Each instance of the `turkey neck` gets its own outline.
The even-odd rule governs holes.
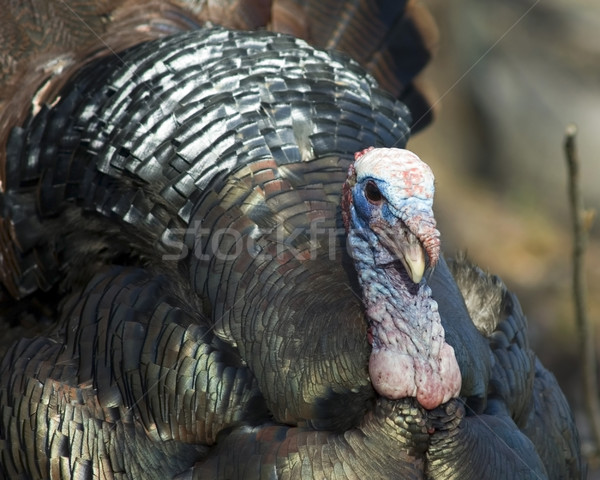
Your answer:
[[[400,261],[377,266],[372,245],[379,246],[374,233],[359,229],[351,229],[348,236],[348,246],[353,257],[362,291],[364,304],[370,327],[369,337],[372,347],[369,363],[369,373],[375,390],[384,397],[395,399],[415,396],[422,406],[429,409],[433,408],[459,395],[461,384],[461,375],[452,347],[445,342],[445,333],[442,325],[437,303],[431,296],[431,290],[423,279],[418,285],[411,281]]]

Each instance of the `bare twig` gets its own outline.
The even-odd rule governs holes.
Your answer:
[[[567,127],[564,145],[568,170],[568,183],[569,199],[572,213],[574,242],[573,251],[573,294],[575,306],[575,312],[581,350],[585,402],[590,424],[595,441],[595,450],[597,454],[600,444],[600,415],[599,392],[597,380],[595,343],[592,325],[587,317],[587,291],[584,268],[584,255],[589,227],[584,220],[587,214],[583,206],[583,201],[579,181],[579,165],[575,141],[577,130],[574,124]]]

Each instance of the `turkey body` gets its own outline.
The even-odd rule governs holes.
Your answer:
[[[340,54],[317,50],[297,38],[268,32],[246,32],[207,27],[147,42],[92,61],[78,68],[52,97],[7,134],[0,223],[4,320],[15,331],[36,331],[7,344],[0,369],[0,475],[6,478],[408,478],[577,478],[583,474],[572,416],[558,387],[527,347],[525,319],[515,298],[501,284],[462,261],[453,267],[456,281],[443,259],[429,279],[449,343],[454,348],[463,379],[460,397],[429,411],[412,399],[390,400],[375,395],[367,370],[370,349],[362,304],[340,217],[341,188],[354,153],[368,146],[405,146],[412,117],[404,104],[385,91],[355,62]],[[477,316],[476,301],[488,306],[489,317]]]

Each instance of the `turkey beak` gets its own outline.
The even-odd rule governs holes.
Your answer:
[[[426,267],[425,252],[418,239],[415,243],[410,243],[402,247],[399,258],[413,282],[417,284],[420,282],[423,277]],[[416,239],[412,234],[410,237]]]
[[[417,284],[420,283],[425,271],[427,254],[420,240],[403,226],[399,228],[389,226],[383,228],[379,225],[370,225],[377,232],[381,242],[391,255],[402,263],[412,281]]]
[[[401,262],[405,268],[409,276],[414,283],[418,284],[423,277],[426,266],[426,256],[425,251],[421,244],[415,235],[409,233],[407,238],[396,239],[389,247],[395,255]]]

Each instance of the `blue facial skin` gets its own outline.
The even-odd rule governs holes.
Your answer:
[[[381,219],[391,226],[395,226],[397,222],[405,217],[404,213],[406,210],[417,211],[424,211],[428,210],[427,201],[414,196],[409,198],[401,195],[398,188],[390,187],[387,181],[378,178],[370,177],[366,177],[358,182],[353,188],[353,201],[356,214],[352,219],[354,223],[354,227],[359,229],[368,228],[370,221]],[[381,199],[380,203],[375,204],[368,200],[366,196],[365,191],[369,182],[371,182],[377,186],[381,195]]]
[[[378,217],[383,217],[384,220],[388,221],[392,220],[393,215],[389,211],[387,197],[384,192],[386,182],[380,179],[370,177],[366,177],[356,184],[353,189],[353,194],[354,206],[360,219],[360,228],[368,227],[368,221],[373,218],[375,213]],[[370,182],[376,185],[382,195],[380,203],[374,204],[366,198],[365,190],[367,185]],[[376,213],[378,210],[381,213]]]
[[[350,239],[351,249],[355,255],[359,256],[361,260],[367,263],[375,262],[375,264],[386,263],[393,260],[388,251],[381,244],[380,239],[371,227],[371,222],[378,221],[392,228],[399,223],[400,217],[398,210],[391,205],[386,194],[390,190],[386,181],[372,177],[365,177],[353,187],[353,205],[351,209],[351,215],[353,234]],[[362,238],[370,247],[370,259],[361,257],[368,253],[362,249],[360,254],[352,246],[356,246],[357,238]],[[374,199],[368,200],[365,191],[370,182],[378,187],[380,196]]]
[[[365,176],[352,187],[353,202],[351,208],[351,233],[348,244],[352,257],[361,263],[382,266],[393,264],[400,260],[409,271],[412,279],[419,284],[421,277],[417,262],[417,271],[413,271],[413,261],[420,256],[415,250],[419,244],[423,247],[420,237],[421,219],[433,218],[432,205],[432,198],[420,198],[416,196],[407,196],[407,190],[415,190],[410,187],[407,189],[372,176]],[[427,265],[430,259],[427,253],[423,260]],[[359,248],[360,238],[365,244]]]

